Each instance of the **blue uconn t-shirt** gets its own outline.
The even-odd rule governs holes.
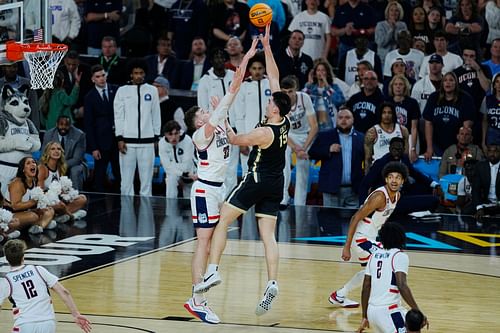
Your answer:
[[[468,120],[473,121],[475,112],[475,108],[473,100],[471,96],[465,92],[461,92],[457,102],[454,105],[452,101],[445,101],[440,106],[437,103],[439,92],[435,92],[430,95],[423,113],[423,118],[433,123],[433,143],[443,151],[451,145],[457,142],[456,137],[460,128],[463,124],[463,122]]]

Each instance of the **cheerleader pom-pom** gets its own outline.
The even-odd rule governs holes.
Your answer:
[[[73,188],[71,179],[66,176],[62,176],[61,178],[60,176],[59,182],[61,186],[63,192],[67,193],[68,192]]]
[[[57,195],[61,194],[62,190],[62,184],[59,183],[61,182],[54,181],[52,182],[51,182],[49,186],[48,191],[56,194]]]

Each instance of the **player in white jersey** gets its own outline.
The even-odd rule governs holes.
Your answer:
[[[314,140],[318,132],[318,123],[311,98],[305,92],[297,92],[298,86],[298,79],[294,76],[287,76],[281,80],[281,90],[289,96],[292,104],[292,107],[288,115],[291,125],[288,138],[288,144],[286,154],[284,176],[285,178],[282,204],[287,205],[289,201],[288,188],[290,184],[291,172],[291,159],[292,151],[296,153],[296,176],[294,200],[294,205],[298,205],[302,206],[306,204],[307,190],[309,176],[310,164],[307,152]]]
[[[195,146],[198,159],[197,168],[198,180],[192,185],[191,196],[192,217],[197,237],[197,244],[192,261],[192,282],[193,286],[201,282],[207,263],[213,231],[219,220],[219,209],[224,200],[225,190],[223,183],[226,177],[226,172],[230,158],[230,146],[227,135],[225,122],[228,116],[228,111],[239,89],[245,73],[248,60],[255,54],[257,39],[255,39],[250,49],[246,54],[235,74],[227,92],[219,103],[215,98],[213,102],[215,111],[211,112],[196,106],[187,111],[185,119],[190,130],[195,129],[192,139]],[[207,323],[216,324],[220,322],[216,314],[208,307],[204,292],[195,293],[193,289],[192,297],[183,305],[194,316]]]
[[[10,266],[10,270],[0,282],[0,305],[8,297],[13,305],[12,311],[15,322],[12,332],[25,332],[54,333],[56,329],[55,315],[50,294],[49,293],[49,288],[57,293],[71,312],[75,322],[83,331],[87,333],[91,331],[91,323],[86,317],[80,314],[74,301],[69,291],[60,284],[57,277],[47,271],[44,267],[24,264],[24,253],[26,249],[26,245],[23,240],[8,240],[3,249],[6,259]]]
[[[342,251],[342,258],[345,262],[351,260],[359,262],[364,267],[370,258],[371,254],[379,248],[376,239],[379,230],[393,212],[400,197],[399,190],[408,176],[408,170],[406,166],[399,162],[389,162],[384,168],[382,173],[386,183],[384,186],[378,188],[372,192],[351,219],[345,244]],[[352,290],[361,285],[364,274],[364,269],[357,273],[341,288],[331,293],[329,299],[330,303],[348,308],[358,307],[359,303],[347,298],[348,293]]]
[[[406,282],[406,278],[408,274],[409,262],[408,255],[402,251],[406,243],[406,237],[403,228],[398,224],[389,222],[384,224],[379,231],[380,241],[384,247],[373,253],[368,262],[365,272],[362,293],[362,322],[357,332],[362,332],[369,327],[377,333],[383,333],[406,332],[404,316],[407,310],[401,305],[401,296],[412,310],[419,310],[416,302],[413,297],[412,293]],[[423,323],[427,323],[426,318]]]

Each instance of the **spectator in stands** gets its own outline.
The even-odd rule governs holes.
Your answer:
[[[414,38],[413,41],[413,48],[420,51],[424,53],[424,55],[428,55],[428,53],[426,50],[426,46],[424,42],[420,39]]]
[[[183,198],[189,198],[192,184],[197,178],[195,169],[194,152],[194,146],[192,140],[186,133],[182,133],[180,125],[175,120],[170,120],[163,126],[162,131],[164,137],[159,141],[158,148],[161,163],[165,171],[166,193],[166,198],[178,198],[178,186],[182,187]]]
[[[430,53],[431,45],[431,35],[429,31],[428,26],[427,16],[424,8],[419,6],[414,6],[412,12],[411,21],[409,26],[409,30],[412,36],[417,40],[423,41],[426,52],[422,51],[425,53]]]
[[[428,99],[431,94],[437,90],[438,90],[441,85],[442,77],[443,60],[441,56],[437,54],[433,54],[429,59],[429,73],[419,80],[413,85],[411,96],[412,98],[416,99],[419,104],[421,114],[425,108]]]
[[[380,59],[376,53],[368,48],[368,39],[364,36],[359,36],[355,41],[356,48],[350,50],[345,53],[343,58],[340,59],[339,68],[338,70],[340,78],[345,81],[348,85],[352,85],[356,80],[357,68],[357,64],[362,61],[368,61],[371,65],[376,73],[378,77],[382,78],[382,71],[382,67]],[[383,80],[379,80],[382,82]]]
[[[494,40],[500,38],[500,4],[499,0],[495,0],[493,1],[489,1],[486,3],[484,16],[488,26],[488,35],[486,41],[487,44],[490,45],[492,44]]]
[[[249,7],[246,3],[234,0],[225,0],[212,6],[211,11],[211,18],[210,22],[212,26],[212,32],[213,36],[212,43],[212,47],[217,47],[221,48],[224,47],[231,37],[235,37],[241,40],[245,40],[249,23]]]
[[[478,12],[477,3],[472,0],[458,0],[454,15],[448,20],[445,26],[445,30],[449,35],[449,44],[448,49],[452,52],[459,54],[461,54],[462,51],[460,47],[460,43],[461,39],[466,39],[469,46],[478,53],[480,52],[480,48],[481,34],[483,30],[484,19],[480,15]]]
[[[484,151],[486,151],[486,146],[491,142],[500,142],[500,123],[498,120],[498,113],[500,102],[500,73],[497,73],[493,78],[491,86],[491,94],[486,96],[483,100],[480,111],[483,116],[482,123],[482,146]]]
[[[94,160],[94,178],[93,189],[98,192],[105,192],[105,182],[107,175],[108,164],[111,164],[112,174],[116,183],[120,185],[120,171],[118,157],[118,144],[115,136],[113,104],[118,86],[107,83],[106,74],[102,65],[97,64],[91,67],[92,79],[94,86],[87,94],[84,101],[85,114],[84,121],[84,129],[86,134],[87,150],[92,156]]]
[[[287,149],[285,157],[285,168],[284,172],[285,180],[282,204],[287,205],[289,198],[288,189],[290,184],[292,152],[294,152],[296,156],[295,173],[296,177],[294,195],[294,205],[302,206],[306,206],[307,193],[310,165],[309,157],[307,153],[318,132],[318,125],[314,108],[310,96],[303,92],[298,92],[298,79],[293,76],[288,76],[281,80],[281,90],[290,97],[291,107],[288,117],[290,121],[290,127],[287,144]]]
[[[472,189],[472,204],[476,211],[477,217],[479,218],[487,214],[495,214],[499,212],[499,208],[498,204],[500,196],[500,177],[498,177],[498,171],[500,163],[500,145],[496,142],[492,142],[487,145],[486,160],[480,161],[476,164],[474,171],[474,175],[471,181]]]
[[[305,34],[300,30],[295,30],[291,32],[288,41],[288,47],[280,52],[277,62],[281,79],[289,75],[293,75],[297,77],[300,85],[300,89],[304,88],[305,85],[308,80],[309,73],[314,66],[312,58],[301,50],[304,44]]]
[[[490,51],[491,55],[491,58],[483,63],[483,65],[485,65],[489,67],[492,75],[494,75],[500,72],[500,37],[495,39],[494,39],[491,45]]]
[[[101,47],[101,52],[97,62],[102,65],[106,73],[107,77],[107,82],[121,86],[125,84],[130,78],[128,77],[126,71],[123,69],[126,68],[126,63],[124,59],[120,58],[118,53],[118,49],[117,42],[115,38],[111,36],[106,36],[102,38]]]
[[[453,71],[444,75],[441,85],[440,90],[431,94],[423,112],[423,117],[425,120],[425,134],[427,149],[424,155],[426,160],[430,160],[434,154],[441,157],[445,149],[456,142],[456,138],[454,134],[457,133],[460,127],[472,127],[475,116],[474,111],[474,104],[471,96],[464,92],[460,91],[457,78]]]
[[[105,36],[113,37],[116,42],[120,35],[120,21],[122,9],[122,0],[112,0],[108,1],[94,0],[87,0],[85,10],[85,20],[87,24],[87,54],[98,56],[101,52],[101,42]]]
[[[381,173],[384,166],[389,162],[396,161],[403,163],[408,167],[409,173],[409,177],[403,186],[401,198],[397,206],[396,211],[401,214],[415,211],[430,210],[434,210],[439,203],[439,197],[431,194],[432,191],[437,195],[441,194],[440,185],[413,167],[408,157],[404,152],[405,141],[399,137],[395,137],[390,140],[389,152],[381,158],[374,162],[369,171],[362,180],[359,189],[359,203],[362,204],[371,191],[385,183]]]
[[[190,60],[182,61],[179,62],[174,75],[174,84],[171,85],[177,89],[197,91],[199,82],[202,76],[207,73],[211,66],[210,62],[206,54],[206,50],[207,50],[205,42],[202,37],[195,37],[192,42]]]
[[[468,159],[464,161],[464,177],[461,178],[457,186],[457,195],[456,206],[458,213],[465,215],[473,215],[476,210],[472,203],[472,187],[471,183],[474,177],[474,170],[478,160],[474,159]]]
[[[140,196],[152,196],[152,181],[155,155],[154,150],[154,144],[160,135],[161,119],[158,91],[155,87],[144,82],[147,69],[147,65],[143,59],[131,59],[128,65],[131,81],[130,85],[121,86],[117,91],[114,101],[114,113],[115,133],[118,141],[118,145],[121,177],[121,195],[134,195],[134,176],[137,168],[140,180]]]
[[[67,117],[73,121],[72,107],[77,103],[78,99],[79,89],[81,74],[75,71],[74,76],[75,83],[70,94],[67,94],[64,88],[64,76],[62,72],[58,70],[55,74],[54,81],[54,88],[45,90],[42,96],[41,106],[43,111],[44,107],[47,111],[46,113],[42,111],[46,116],[45,128],[49,130],[54,128],[59,117],[63,116]]]
[[[240,39],[236,37],[231,37],[227,42],[225,46],[225,50],[229,58],[229,59],[225,64],[226,69],[230,70],[235,71],[241,63],[244,56],[244,51],[242,43]],[[246,72],[246,76],[250,75]]]
[[[161,123],[163,126],[166,122],[174,119],[174,115],[177,109],[175,103],[170,99],[169,95],[170,83],[164,76],[160,75],[155,78],[155,79],[151,84],[156,87],[158,91],[161,113]]]
[[[352,112],[347,108],[341,107],[337,115],[337,121],[336,128],[324,132],[320,132],[309,150],[309,155],[311,159],[321,160],[321,166],[319,174],[318,190],[323,193],[323,206],[352,207],[357,207],[356,197],[359,185],[363,177],[362,165],[363,165],[364,150],[363,146],[364,136],[361,132],[355,130],[353,126],[354,120]]]
[[[361,91],[362,85],[362,78],[364,74],[368,71],[373,71],[373,67],[371,63],[370,62],[366,60],[361,60],[363,61],[358,62],[356,66],[356,73],[355,82],[349,87],[348,92],[346,96],[346,100],[350,99],[353,95]],[[379,82],[379,88],[382,88],[382,86]]]
[[[404,126],[408,129],[410,137],[409,144],[409,155],[410,161],[415,162],[418,156],[417,150],[418,134],[418,125],[420,117],[420,111],[418,103],[415,99],[409,96],[410,92],[410,84],[404,75],[397,75],[388,83],[388,91],[389,95],[388,100],[395,105],[398,123]]]
[[[52,41],[55,43],[63,43],[71,46],[71,41],[77,37],[81,26],[81,21],[77,6],[74,0],[50,0],[49,4],[51,12],[52,28],[51,26],[52,34]]]
[[[375,28],[375,42],[377,45],[377,53],[383,64],[385,60],[386,55],[397,47],[397,39],[400,32],[408,29],[407,28],[406,23],[402,21],[404,14],[402,6],[396,1],[392,1],[387,4],[384,14],[385,14],[385,20],[378,22]]]
[[[423,52],[412,47],[412,37],[409,31],[403,29],[397,36],[398,49],[389,52],[385,58],[384,69],[384,77],[391,77],[395,74],[391,70],[395,60],[399,59],[403,60],[405,67],[405,74],[409,80],[415,82],[419,77],[419,70],[425,56]]]
[[[53,220],[54,212],[52,207],[44,208],[37,208],[37,201],[31,198],[31,192],[37,185],[37,165],[35,160],[31,157],[23,157],[19,163],[16,178],[13,179],[8,186],[8,191],[5,199],[11,209],[21,220],[25,219],[32,225],[29,229],[29,233],[36,234],[42,233],[44,229],[54,229],[58,224]]]
[[[432,41],[435,35],[435,34],[443,30],[446,18],[441,7],[439,6],[433,6],[428,12],[427,17],[428,27],[428,31],[431,37]],[[436,48],[433,42],[429,50],[429,53],[432,53],[436,51]]]
[[[59,143],[63,149],[68,169],[66,173],[72,181],[74,189],[83,190],[83,182],[86,176],[87,171],[87,167],[84,161],[84,154],[86,150],[86,140],[85,133],[72,125],[70,117],[62,115],[57,118],[57,126],[45,132],[42,148],[43,151],[48,143],[52,141]]]
[[[367,71],[362,78],[363,85],[362,89],[359,93],[355,94],[348,100],[347,105],[352,111],[354,115],[354,127],[359,131],[363,133],[376,124],[377,120],[376,110],[378,105],[380,105],[384,100],[383,95],[378,86],[377,74],[373,71]]]
[[[373,40],[373,36],[375,31],[376,22],[376,18],[371,7],[367,4],[358,0],[348,0],[345,4],[338,6],[332,24],[332,35],[340,38],[340,43],[338,49],[338,58],[340,62],[343,59],[347,51],[355,47],[355,40],[362,36],[366,36],[369,40]]]
[[[177,65],[177,61],[175,56],[172,51],[172,47],[170,39],[165,35],[158,38],[156,48],[157,54],[147,56],[145,59],[148,66],[148,73],[145,81],[151,84],[158,75],[162,75],[170,81],[173,81],[174,76],[174,71]]]
[[[442,31],[439,31],[434,34],[433,41],[436,50],[434,54],[437,54],[441,56],[443,60],[443,68],[442,70],[443,74],[452,71],[463,64],[463,61],[461,57],[453,53],[447,51],[448,42],[446,34]],[[423,60],[419,73],[420,78],[423,78],[429,71],[429,61],[432,56],[431,54],[430,56],[426,56]]]
[[[480,147],[472,143],[473,140],[472,129],[467,127],[461,127],[458,132],[457,137],[457,143],[450,146],[443,153],[440,164],[439,175],[440,178],[447,174],[463,174],[464,162],[469,159],[482,160],[483,158],[483,154]]]
[[[2,91],[4,85],[7,84],[16,90],[25,85],[32,86],[29,79],[18,74],[18,64],[15,62],[11,62],[7,61],[2,64],[1,69],[5,75],[0,79],[0,91]],[[29,89],[27,95],[29,103],[31,109],[31,113],[29,117],[33,122],[38,130],[41,126],[42,116],[39,109],[38,98],[37,94],[35,90]]]
[[[408,130],[403,126],[398,123],[395,106],[389,102],[384,102],[377,107],[377,111],[378,123],[369,129],[368,130],[365,135],[364,147],[365,153],[365,165],[364,163],[365,174],[368,173],[369,169],[373,162],[382,157],[389,152],[389,142],[394,137],[400,137],[404,139],[405,145],[405,153],[408,154],[408,136],[409,138]]]
[[[334,128],[336,124],[336,118],[337,108],[345,102],[345,98],[341,89],[334,81],[334,76],[333,71],[329,63],[325,60],[320,59],[315,64],[312,74],[312,82],[307,83],[303,91],[307,93],[311,98],[315,109],[318,121],[318,127],[320,132]]]
[[[172,41],[175,54],[178,59],[188,59],[191,51],[190,45],[196,38],[200,37],[205,41],[208,34],[209,23],[208,8],[203,0],[177,0],[168,11],[169,15],[168,36]]]
[[[328,16],[318,10],[319,0],[306,0],[307,9],[294,17],[288,28],[289,31],[300,30],[304,33],[304,44],[301,50],[315,60],[319,58],[327,59],[331,39],[330,32],[330,21]]]
[[[45,190],[47,190],[52,182],[59,181],[61,177],[66,175],[68,168],[63,149],[60,143],[53,141],[46,144],[38,166],[37,186]],[[52,206],[55,212],[56,222],[64,223],[70,220],[77,220],[83,218],[87,215],[86,211],[82,209],[87,203],[86,195],[80,194],[78,196],[70,201],[61,201],[57,204]]]

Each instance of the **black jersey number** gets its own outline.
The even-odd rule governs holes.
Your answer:
[[[295,129],[301,128],[301,122],[300,120],[292,123],[292,128]]]
[[[229,157],[230,146],[225,146],[223,149],[223,158],[226,159]]]
[[[287,143],[287,133],[282,133],[279,138],[280,143],[280,147],[282,147],[286,145]]]
[[[383,263],[382,261],[378,261],[377,264],[377,272],[376,274],[378,279],[380,279],[381,275],[382,267]]]
[[[35,289],[35,288],[34,284],[32,280],[28,280],[26,281],[21,283],[28,299],[38,296],[37,292]]]

